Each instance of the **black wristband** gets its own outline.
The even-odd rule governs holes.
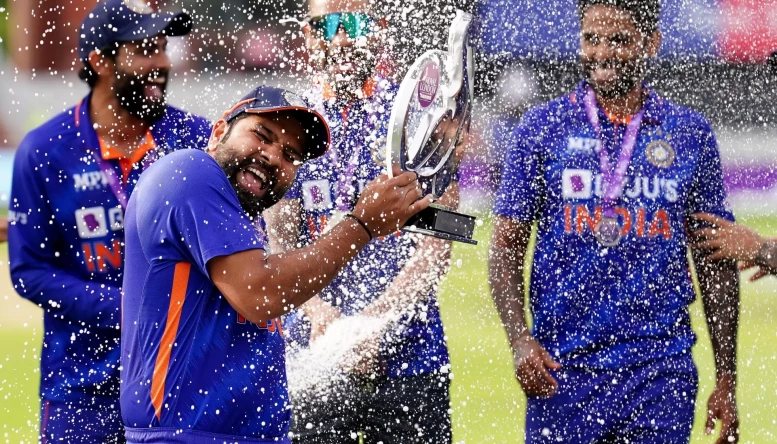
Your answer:
[[[344,217],[354,219],[365,231],[368,235],[371,241],[373,238],[373,236],[371,232],[364,222],[359,218],[355,215],[351,213],[347,213]]]

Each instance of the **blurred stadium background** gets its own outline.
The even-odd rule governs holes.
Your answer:
[[[489,297],[486,281],[486,245],[491,232],[488,213],[504,147],[493,143],[493,134],[514,123],[528,107],[564,93],[580,79],[577,66],[578,24],[574,0],[488,0],[463,2],[428,0],[401,0],[394,12],[400,25],[393,29],[399,77],[412,59],[428,48],[442,48],[453,5],[478,14],[477,118],[462,176],[463,206],[481,216],[478,247],[456,245],[453,266],[440,300],[453,359],[453,402],[456,442],[522,442],[523,396],[513,380],[508,346]],[[659,58],[652,63],[650,84],[671,100],[699,109],[709,117],[718,135],[731,202],[739,217],[769,236],[777,231],[777,70],[766,62],[777,47],[777,0],[662,0],[664,41]],[[168,90],[170,103],[214,119],[249,88],[261,82],[302,89],[307,78],[297,26],[279,23],[280,18],[305,16],[303,0],[170,0],[149,2],[162,9],[187,9],[198,27],[187,39],[171,39],[170,52],[175,66]],[[26,132],[78,101],[88,89],[76,76],[75,48],[78,25],[96,0],[0,0],[0,215],[7,212],[14,149]],[[10,282],[6,247],[0,245],[0,442],[35,442],[38,418],[37,389],[41,325],[39,309],[16,295]],[[742,442],[777,443],[777,345],[775,280],[769,279],[757,284],[743,283],[743,305],[739,348]],[[704,406],[714,380],[711,352],[698,302],[692,309],[700,340],[696,350],[702,383],[693,442],[713,442],[702,434]]]

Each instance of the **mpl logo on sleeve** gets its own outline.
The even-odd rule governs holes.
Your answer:
[[[330,184],[327,180],[323,180],[307,181],[302,183],[303,206],[305,210],[311,211],[324,210],[332,207],[332,201],[330,188]]]
[[[571,199],[588,199],[592,197],[593,193],[593,174],[590,170],[576,169],[565,169],[562,174],[562,194],[564,198]]]

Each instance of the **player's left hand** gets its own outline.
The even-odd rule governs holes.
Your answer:
[[[716,387],[708,401],[707,408],[708,415],[706,423],[705,434],[710,435],[714,432],[717,420],[721,421],[721,432],[716,444],[724,444],[737,443],[739,439],[739,424],[734,383],[731,376],[723,376],[718,379]]]
[[[693,214],[694,219],[712,224],[713,227],[699,229],[691,232],[692,248],[711,251],[706,259],[713,261],[726,259],[753,263],[766,239],[754,231],[742,225],[730,221],[712,214],[704,213]]]

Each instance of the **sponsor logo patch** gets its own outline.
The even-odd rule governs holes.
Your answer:
[[[103,207],[93,207],[76,210],[75,215],[78,232],[80,238],[84,239],[102,237],[108,234],[108,226],[106,219],[105,211]]]
[[[286,100],[291,106],[298,107],[309,108],[308,104],[303,98],[303,97],[293,92],[289,91],[284,91],[283,95]]]
[[[587,153],[589,154],[598,151],[599,141],[595,139],[590,138],[578,137],[570,137],[568,141],[568,146],[567,148],[569,152]]]
[[[574,169],[564,169],[562,176],[562,193],[564,198],[573,199],[588,199],[592,197],[592,191],[593,175],[590,170]]]
[[[80,191],[100,189],[108,185],[108,180],[105,174],[100,171],[92,171],[83,173],[73,174],[74,185],[75,191]]]
[[[314,181],[307,181],[302,184],[303,205],[306,210],[311,211],[324,210],[332,207],[332,202],[331,198],[330,185],[327,180],[318,180]]]

